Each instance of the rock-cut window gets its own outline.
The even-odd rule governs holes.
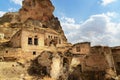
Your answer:
[[[32,45],[32,38],[28,38],[28,44],[31,45]]]
[[[78,52],[82,51],[80,49],[80,46],[76,46],[76,51]]]
[[[38,38],[34,38],[34,45],[38,45]]]
[[[120,67],[120,62],[117,62],[117,66]]]
[[[36,53],[37,52],[33,51],[33,55],[36,55]]]

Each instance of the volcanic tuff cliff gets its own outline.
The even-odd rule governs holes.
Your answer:
[[[20,17],[22,21],[24,21],[28,19],[29,18],[31,18],[37,20],[43,21],[47,21],[55,17],[53,15],[54,7],[50,1],[51,0],[24,0],[23,3],[23,5],[19,12],[21,16]]]
[[[10,37],[15,33],[15,31],[19,30],[22,26],[23,27],[31,28],[31,25],[34,26],[38,26],[44,28],[50,28],[58,32],[58,34],[59,32],[65,42],[67,42],[67,40],[65,36],[59,21],[57,17],[54,17],[53,13],[54,9],[54,7],[51,2],[50,0],[25,0],[21,3],[23,4],[21,9],[17,12],[9,12],[5,14],[1,17],[0,18],[0,30],[1,28],[0,32],[1,32],[5,33],[5,36],[7,35],[7,37]],[[9,31],[10,28],[14,33],[10,32]],[[9,34],[9,36],[6,33],[8,33],[8,32],[12,34]],[[28,25],[24,25],[29,23],[27,22],[31,23]]]

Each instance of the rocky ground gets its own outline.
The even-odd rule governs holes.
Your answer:
[[[81,70],[81,66],[78,65],[78,66],[72,68],[72,71],[70,71],[70,67],[68,63],[62,63],[59,61],[65,57],[66,56],[64,56],[58,53],[56,55],[55,52],[45,51],[43,51],[40,55],[31,61],[25,61],[24,63],[19,61],[20,62],[0,62],[0,80],[116,80],[120,80],[120,77],[119,76],[115,76],[114,74],[115,73],[109,70],[110,71],[106,71],[110,73],[108,75],[105,71],[101,71],[95,72],[96,71],[82,72]],[[111,77],[112,75],[112,79],[111,78],[105,79],[106,76]],[[62,68],[61,65],[64,65]],[[52,79],[53,78],[55,79]]]
[[[25,72],[25,68],[21,66],[16,62],[0,62],[0,80],[18,80],[22,79],[23,75],[24,77]]]

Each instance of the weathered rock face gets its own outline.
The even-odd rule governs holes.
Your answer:
[[[61,53],[57,52],[58,53],[47,51],[43,51],[39,56],[32,61],[30,66],[29,66],[28,70],[27,70],[29,75],[34,76],[37,78],[37,77],[41,78],[47,76],[49,76],[55,80],[59,80],[61,80],[61,79],[59,79],[60,77],[63,73],[62,70],[63,72],[63,67],[62,66],[63,64],[62,59],[63,59],[61,55],[63,55]],[[37,80],[36,78],[35,80]],[[64,80],[63,78],[62,80],[63,80]]]
[[[35,23],[32,26],[33,27],[34,25],[34,27],[39,26],[43,28],[50,28],[58,32],[62,38],[64,42],[67,42],[67,40],[65,36],[59,21],[58,18],[54,17],[53,13],[54,9],[54,7],[51,2],[50,0],[25,0],[23,1],[23,5],[22,8],[18,11],[20,12],[11,12],[7,13],[2,17],[0,17],[0,28],[2,31],[5,23],[9,23],[11,25],[8,27],[12,28],[12,31],[10,32],[14,31],[18,31],[13,29],[19,28],[18,29],[21,27],[24,28],[24,27],[31,28],[31,26],[30,25],[24,25],[27,24],[31,23],[29,24]],[[12,32],[10,35],[13,34]],[[11,37],[13,36],[8,36]]]
[[[3,17],[0,17],[0,24],[3,24],[7,22],[13,23],[17,23],[21,21],[20,20],[19,13],[17,12],[9,12],[5,14],[4,13]]]
[[[52,56],[53,58],[52,54],[54,53],[47,51],[43,51],[40,55],[31,62],[31,64],[28,69],[28,74],[30,74],[32,76],[36,76],[40,77],[45,76],[49,76],[50,74],[51,67],[52,61]]]
[[[57,54],[55,55],[54,56],[52,60],[51,69],[51,77],[56,80],[60,78],[59,77],[62,75],[60,74],[64,72],[61,71],[63,70],[62,63],[62,58]]]
[[[23,5],[19,12],[21,16],[20,17],[22,21],[26,21],[27,19],[31,18],[35,20],[46,21],[51,20],[49,19],[53,18],[53,15],[54,7],[50,1],[51,0],[24,0],[23,3]]]

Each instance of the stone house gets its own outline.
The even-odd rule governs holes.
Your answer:
[[[115,71],[114,61],[113,58],[111,48],[106,46],[95,46],[91,47],[89,42],[84,42],[86,43],[80,43],[73,45],[72,50],[73,55],[72,62],[70,62],[75,64],[73,65],[80,65],[78,66],[82,69],[80,70],[84,72],[89,71],[104,71],[109,68],[111,68]]]
[[[0,50],[0,61],[13,61],[18,59],[16,58],[19,58],[22,52],[21,48],[3,48],[1,49]]]
[[[28,58],[32,57],[33,54],[34,56],[39,54],[41,51],[40,50],[42,46],[43,48],[44,44],[44,36],[42,32],[37,32],[33,30],[32,32],[32,30],[30,31],[25,29],[21,29],[23,30],[20,30],[14,35],[13,36],[11,39],[9,44],[10,44],[12,48],[21,48],[22,53],[18,55],[21,57],[28,57]]]
[[[72,48],[72,53],[74,54],[81,55],[85,55],[89,54],[91,49],[89,48],[91,48],[90,43],[91,42],[85,42],[81,43],[78,43],[73,45]]]
[[[13,56],[15,57],[19,57],[26,58],[27,56],[28,60],[30,57],[30,59],[35,57],[39,55],[43,50],[48,49],[49,49],[49,48],[52,44],[56,46],[57,47],[59,45],[63,44],[61,38],[57,32],[53,30],[49,29],[43,29],[41,28],[32,30],[26,29],[22,29],[16,32],[12,37],[8,44],[10,45],[10,48],[7,48],[7,51],[6,48],[3,50],[1,50],[1,53],[6,53],[6,50],[8,54],[9,52],[9,55],[14,53],[17,54]],[[10,50],[11,47],[14,50],[16,50],[15,52],[13,51],[13,53],[10,53],[11,48]],[[21,51],[21,53],[17,53],[19,52]],[[5,54],[2,55],[5,56]]]
[[[74,67],[79,66],[79,67],[82,72],[86,72],[97,71],[104,71],[109,68],[110,68],[109,65],[109,64],[106,59],[104,55],[98,54],[90,54],[88,55],[83,55],[75,56],[72,58],[72,62],[71,62],[73,66]]]

